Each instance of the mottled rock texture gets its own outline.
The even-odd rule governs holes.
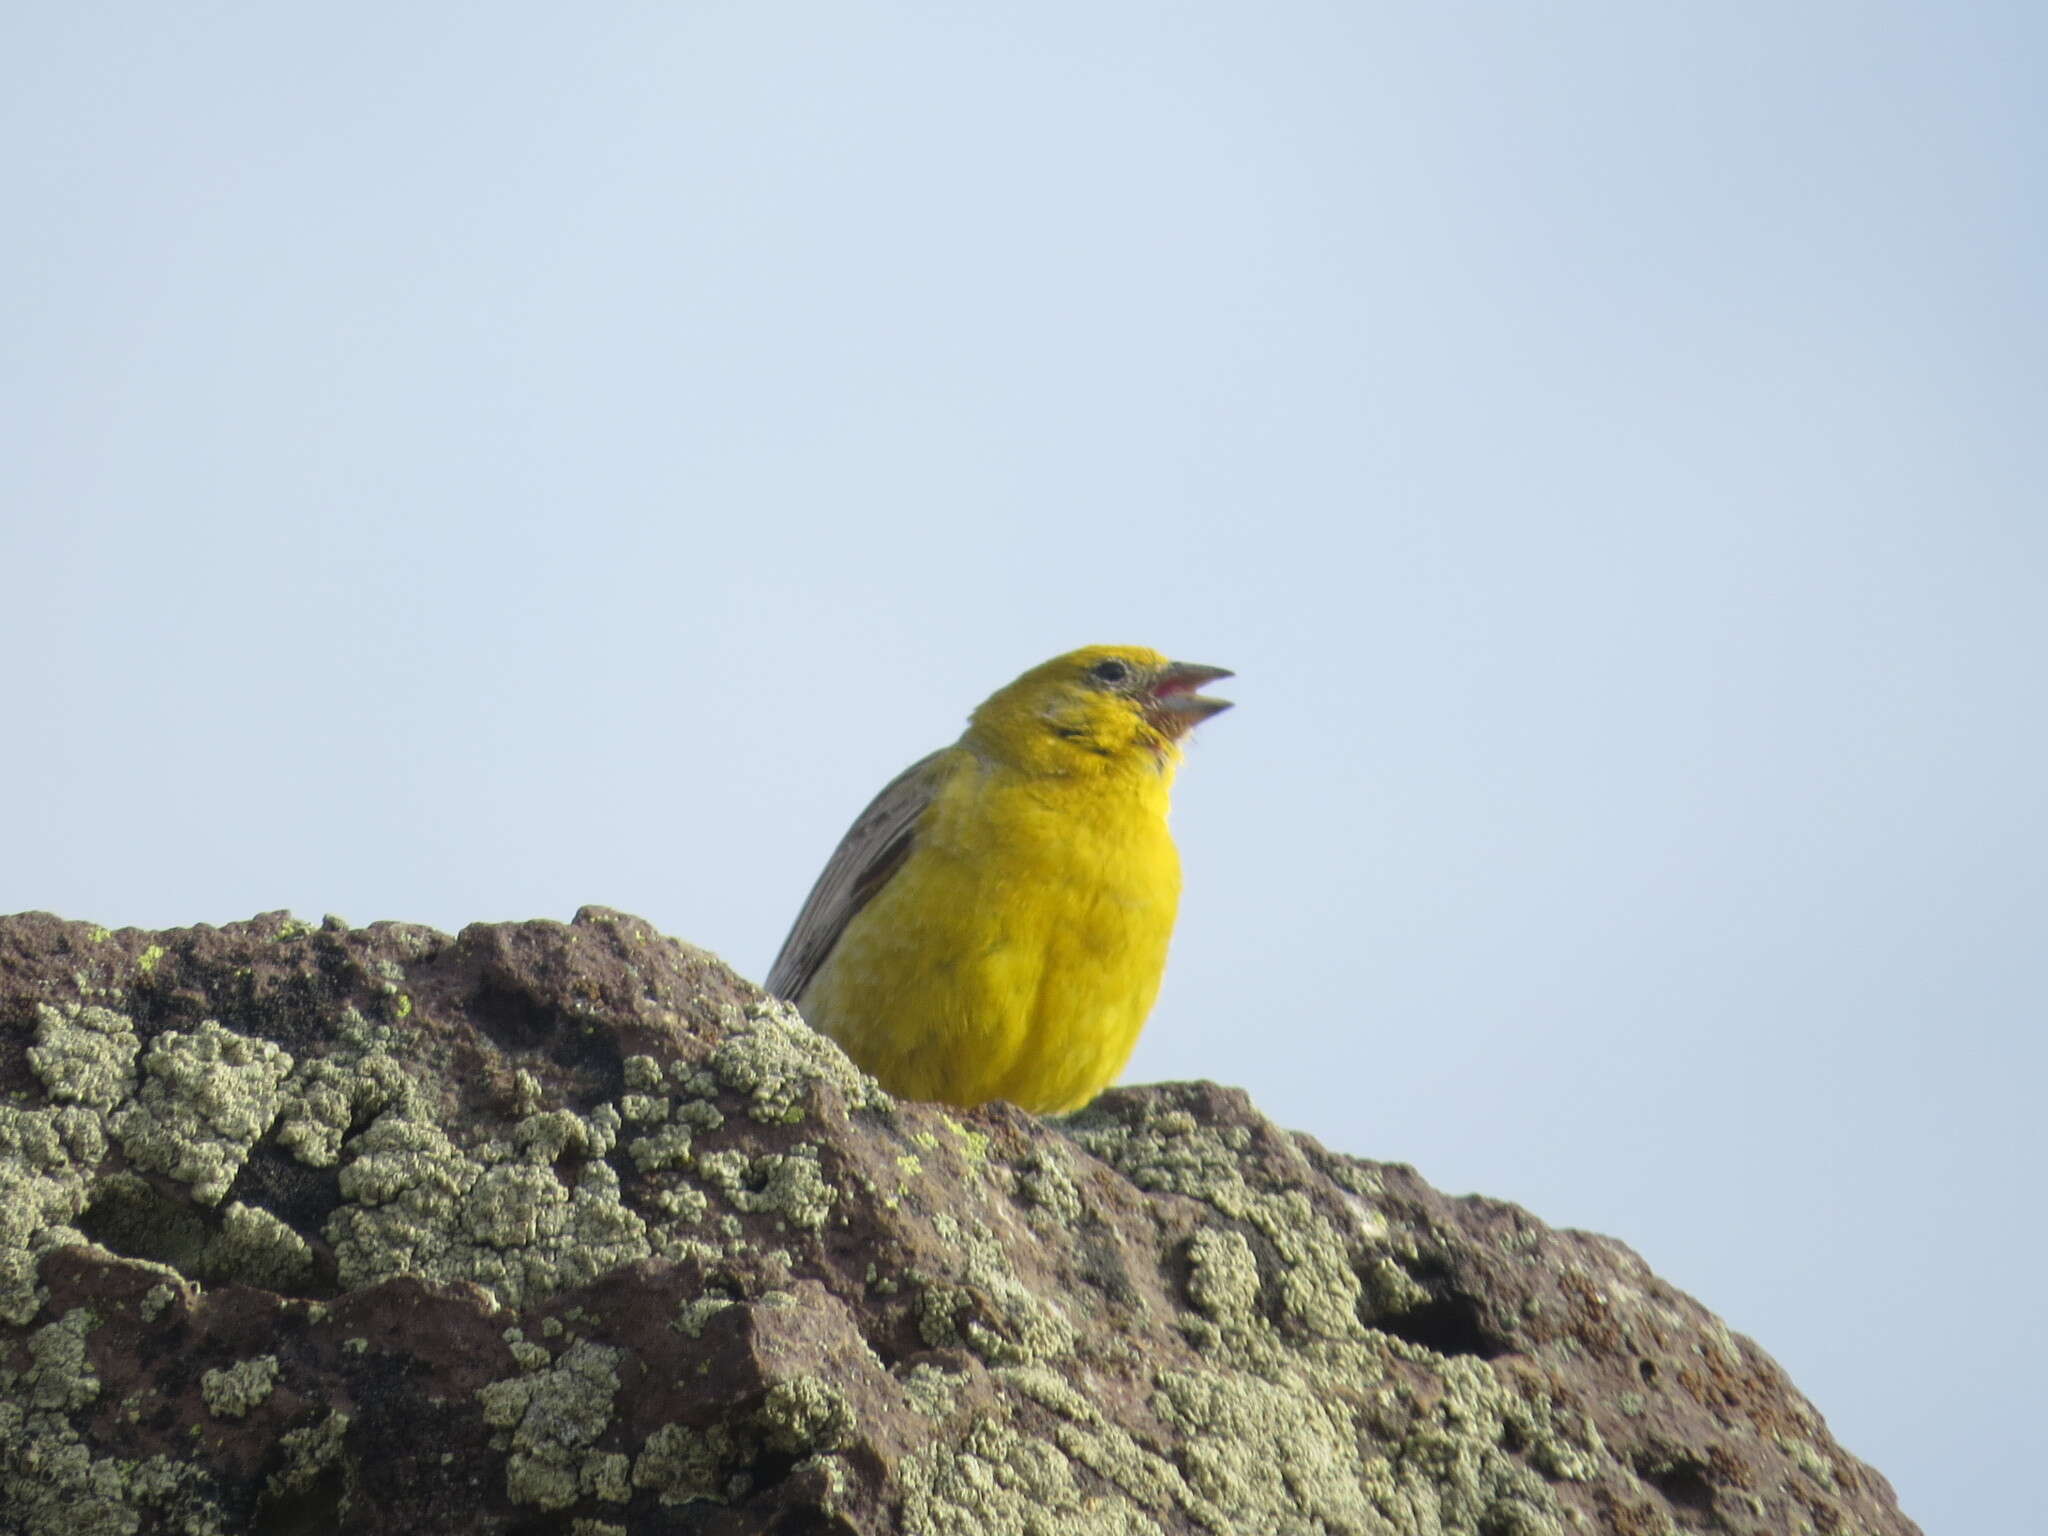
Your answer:
[[[1407,1168],[1345,1158],[1269,1124],[1237,1093],[1198,1083],[1116,1091],[1067,1123],[891,1101],[795,1017],[717,962],[627,916],[592,908],[573,921],[473,926],[454,938],[408,924],[308,926],[277,914],[221,928],[115,933],[38,914],[0,920],[0,1525],[24,1533],[926,1533],[1474,1533],[1910,1533],[1883,1479],[1843,1452],[1772,1361],[1609,1239],[1548,1229],[1510,1205],[1438,1195]]]

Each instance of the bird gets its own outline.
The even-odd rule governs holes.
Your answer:
[[[1197,691],[1233,673],[1134,646],[1092,645],[1029,669],[976,707],[960,739],[912,764],[881,790],[840,841],[796,918],[765,982],[894,1096],[966,1108],[1002,1099],[1038,1115],[1083,1108],[1122,1072],[1159,990],[1182,885],[1178,853],[1167,826],[1169,795],[1189,732],[1232,704]]]

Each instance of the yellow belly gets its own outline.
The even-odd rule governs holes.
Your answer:
[[[999,1098],[1041,1114],[1085,1105],[1122,1071],[1157,994],[1177,906],[1179,862],[1166,826],[1166,784],[1152,774],[1073,780],[1021,779],[978,766],[959,773],[930,808],[910,858],[851,922],[799,1001],[802,1011],[895,1095],[967,1106]]]

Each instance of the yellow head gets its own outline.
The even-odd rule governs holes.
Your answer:
[[[1028,772],[1063,775],[1096,774],[1138,770],[1169,774],[1178,760],[1180,740],[1196,725],[1231,705],[1196,693],[1203,684],[1233,675],[1225,669],[1175,661],[1144,647],[1093,646],[1076,650],[1034,667],[989,698],[973,712],[963,743],[983,755]]]

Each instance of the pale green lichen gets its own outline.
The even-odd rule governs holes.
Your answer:
[[[1017,1196],[1028,1206],[1044,1210],[1060,1227],[1071,1228],[1080,1225],[1084,1212],[1083,1202],[1072,1174],[1071,1159],[1061,1150],[1046,1145],[1027,1154],[1016,1166]]]
[[[1508,1391],[1496,1406],[1501,1420],[1532,1466],[1549,1478],[1570,1483],[1594,1479],[1610,1454],[1593,1420],[1583,1412],[1562,1413],[1551,1400],[1534,1390]],[[1489,1379],[1497,1380],[1489,1370]]]
[[[1142,1186],[1204,1200],[1230,1223],[1198,1231],[1186,1247],[1184,1332],[1209,1359],[1204,1370],[1155,1373],[1152,1412],[1171,1432],[1171,1466],[1093,1417],[1085,1401],[1046,1376],[1013,1369],[999,1374],[1006,1384],[1061,1416],[1052,1438],[1062,1455],[1123,1490],[1128,1514],[1159,1512],[1168,1494],[1186,1516],[1218,1533],[1311,1529],[1364,1533],[1480,1531],[1545,1536],[1564,1530],[1562,1511],[1546,1480],[1585,1477],[1604,1453],[1591,1424],[1578,1415],[1567,1424],[1531,1384],[1510,1382],[1482,1361],[1440,1355],[1367,1328],[1361,1317],[1411,1310],[1428,1296],[1386,1249],[1391,1229],[1363,1200],[1377,1185],[1343,1186],[1359,1203],[1336,1219],[1299,1189],[1254,1182],[1246,1174],[1247,1129],[1214,1129],[1169,1102],[1126,1101],[1116,1113],[1091,1112],[1068,1123],[1075,1138]],[[1371,1399],[1362,1392],[1398,1361],[1418,1364],[1438,1377],[1441,1389],[1424,1399],[1390,1386]],[[973,1482],[937,1452],[926,1476],[932,1512],[948,1509],[940,1490],[960,1496]],[[935,1516],[919,1529],[945,1529]]]
[[[642,1173],[685,1168],[691,1163],[692,1135],[687,1126],[671,1123],[652,1133],[629,1141],[626,1146],[627,1153]]]
[[[1065,1130],[1083,1147],[1115,1168],[1141,1189],[1181,1194],[1210,1203],[1227,1216],[1241,1217],[1255,1192],[1245,1177],[1240,1154],[1249,1147],[1249,1132],[1242,1126],[1217,1131],[1205,1127],[1192,1112],[1165,1103],[1130,1106],[1130,1118],[1123,1118],[1098,1108],[1081,1112],[1063,1122]]]
[[[570,1194],[549,1167],[519,1163],[483,1169],[467,1192],[459,1214],[463,1230],[472,1241],[499,1249],[523,1248],[559,1236]]]
[[[512,1143],[520,1157],[528,1163],[537,1166],[551,1164],[570,1154],[586,1158],[603,1152],[595,1146],[589,1123],[567,1108],[528,1114],[513,1127]]]
[[[692,1338],[700,1337],[706,1323],[716,1313],[737,1304],[729,1298],[720,1296],[705,1296],[683,1303],[678,1310],[678,1315],[670,1326]]]
[[[580,1485],[584,1492],[605,1502],[624,1504],[631,1499],[631,1457],[622,1452],[593,1453],[586,1457],[579,1474]]]
[[[1574,1445],[1479,1361],[1447,1361],[1443,1391],[1426,1407],[1394,1393],[1369,1412],[1356,1390],[1385,1369],[1388,1359],[1368,1345],[1332,1344],[1273,1357],[1275,1377],[1225,1365],[1203,1372],[1159,1370],[1150,1407],[1171,1433],[1162,1451],[1112,1423],[1059,1371],[1038,1365],[997,1368],[991,1377],[1003,1390],[996,1406],[904,1463],[904,1530],[914,1536],[975,1532],[1151,1531],[1184,1520],[1222,1536],[1313,1530],[1367,1536],[1466,1531],[1562,1536],[1562,1511],[1541,1475],[1503,1448],[1536,1440],[1535,1456],[1570,1474]],[[1053,1415],[1050,1431],[1029,1428],[1033,1411]],[[933,1408],[950,1409],[942,1387]],[[1385,1456],[1363,1448],[1386,1444]]]
[[[914,1313],[922,1340],[928,1346],[936,1349],[956,1346],[963,1342],[956,1319],[959,1313],[971,1305],[971,1300],[961,1288],[941,1281],[926,1279],[920,1282]]]
[[[1363,1291],[1346,1242],[1329,1222],[1316,1215],[1305,1193],[1297,1189],[1257,1198],[1245,1214],[1271,1244],[1280,1261],[1277,1290],[1281,1316],[1306,1332],[1332,1338],[1360,1338],[1366,1332],[1359,1316]]]
[[[225,1195],[255,1142],[271,1125],[280,1104],[279,1087],[292,1068],[292,1058],[274,1043],[242,1036],[209,1019],[190,1032],[166,1031],[158,1036],[142,1059],[143,1083],[134,1101],[110,1117],[109,1127],[132,1162],[191,1185],[195,1200],[214,1205]]]
[[[4,1511],[10,1536],[136,1536],[148,1514],[155,1517],[154,1529],[179,1532],[179,1536],[227,1536],[229,1527],[202,1474],[191,1466],[159,1455],[142,1461],[95,1456],[61,1412],[29,1410],[17,1402],[0,1400],[0,1511]]]
[[[1129,1121],[1093,1111],[1071,1118],[1066,1127],[1077,1140],[1142,1188],[1185,1195],[1206,1202],[1226,1217],[1248,1223],[1265,1241],[1277,1261],[1271,1283],[1279,1322],[1296,1332],[1333,1339],[1362,1339],[1367,1331],[1360,1315],[1365,1292],[1355,1266],[1364,1240],[1384,1233],[1383,1222],[1353,1211],[1354,1231],[1343,1232],[1298,1189],[1273,1190],[1256,1187],[1245,1177],[1241,1155],[1249,1146],[1249,1131],[1243,1126],[1209,1129],[1188,1110],[1147,1103]]]
[[[1426,1305],[1431,1299],[1429,1291],[1410,1275],[1394,1258],[1387,1256],[1374,1260],[1366,1267],[1363,1277],[1365,1292],[1374,1318],[1396,1317]]]
[[[343,1141],[353,1124],[363,1123],[390,1106],[406,1103],[417,1091],[413,1079],[398,1059],[387,1051],[375,1048],[360,1052],[345,1051],[301,1062],[285,1083],[276,1124],[276,1140],[309,1167],[333,1167],[339,1162]]]
[[[700,1190],[688,1185],[674,1185],[653,1190],[648,1197],[651,1204],[683,1225],[692,1225],[703,1220],[709,1210],[709,1198]],[[680,1259],[684,1254],[670,1251],[676,1240],[671,1233],[663,1242],[663,1252],[670,1257]],[[683,1248],[694,1246],[684,1241]]]
[[[1158,1536],[1159,1523],[1124,1498],[1103,1499],[1091,1484],[1076,1475],[1075,1463],[1053,1443],[1022,1433],[995,1417],[983,1417],[955,1441],[938,1444],[906,1460],[900,1469],[904,1536]]]
[[[272,1498],[287,1498],[310,1490],[321,1477],[336,1467],[344,1467],[345,1436],[352,1420],[348,1413],[332,1409],[320,1423],[283,1434],[278,1443],[286,1464],[267,1478],[267,1490]]]
[[[545,1346],[527,1340],[522,1330],[516,1327],[507,1327],[502,1335],[521,1370],[532,1372],[546,1368],[552,1364],[553,1356]]]
[[[1443,1523],[1547,1536],[1563,1529],[1562,1511],[1544,1478],[1504,1448],[1532,1423],[1529,1402],[1484,1362],[1467,1357],[1442,1360],[1438,1366],[1439,1393],[1433,1403],[1415,1405],[1407,1422],[1398,1428],[1395,1453],[1384,1466],[1384,1476],[1369,1481],[1384,1509],[1426,1512]],[[1539,1454],[1545,1460],[1562,1460],[1567,1453],[1561,1443]]]
[[[750,1004],[739,1018],[730,1021],[727,1036],[712,1051],[708,1066],[718,1086],[745,1096],[750,1117],[761,1122],[795,1123],[803,1118],[803,1104],[814,1084],[828,1083],[838,1088],[851,1106],[879,1107],[888,1101],[873,1080],[858,1070],[835,1044],[807,1026],[789,1004],[771,1000]]]
[[[520,1068],[513,1074],[512,1099],[515,1112],[521,1115],[531,1114],[538,1109],[544,1098],[544,1093],[538,1078],[530,1069]]]
[[[701,1429],[677,1423],[664,1424],[648,1436],[632,1466],[632,1486],[655,1491],[664,1506],[699,1500],[725,1502],[744,1495],[751,1488],[751,1478],[736,1468],[744,1461],[747,1451],[733,1431],[723,1424]]]
[[[965,1376],[928,1363],[921,1363],[912,1367],[899,1384],[905,1398],[913,1409],[926,1417],[936,1420],[948,1419],[956,1410],[960,1391],[966,1383]]]
[[[264,1355],[238,1362],[230,1367],[203,1372],[200,1392],[209,1410],[215,1417],[241,1419],[269,1398],[280,1373],[280,1365],[276,1355]]]
[[[1110,1421],[1080,1392],[1054,1371],[1038,1365],[999,1369],[996,1377],[1009,1390],[1058,1416],[1053,1429],[1053,1439],[1070,1459],[1096,1473],[1148,1511],[1159,1513],[1182,1507],[1198,1519],[1213,1518],[1216,1512],[1205,1505],[1171,1462]]]
[[[697,1158],[697,1171],[738,1211],[771,1214],[798,1228],[814,1230],[824,1225],[838,1194],[825,1180],[815,1157],[801,1150],[787,1154],[767,1154],[751,1157],[738,1151],[707,1154]]]
[[[1187,1251],[1190,1272],[1185,1286],[1190,1303],[1217,1323],[1244,1326],[1253,1318],[1261,1284],[1256,1258],[1247,1239],[1237,1231],[1225,1229],[1205,1229],[1190,1239]]]
[[[966,1127],[949,1115],[943,1115],[939,1121],[945,1130],[953,1136],[959,1144],[958,1151],[971,1172],[987,1162],[990,1148],[992,1144],[989,1136],[983,1132]]]
[[[279,1292],[288,1291],[308,1277],[314,1262],[312,1248],[303,1236],[271,1212],[236,1201],[224,1210],[221,1230],[205,1250],[198,1271],[211,1283],[238,1283]]]
[[[501,1144],[466,1153],[430,1121],[387,1112],[350,1143],[351,1159],[340,1172],[341,1191],[347,1202],[327,1224],[343,1285],[353,1287],[404,1274],[479,1283],[510,1305],[536,1301],[652,1254],[645,1221],[623,1203],[617,1173],[596,1157],[581,1164],[573,1189],[547,1159],[590,1144],[591,1126],[575,1116],[530,1116],[521,1152]]]
[[[1835,1489],[1838,1481],[1834,1466],[1820,1449],[1803,1438],[1781,1433],[1774,1437],[1779,1448],[1787,1454],[1804,1473],[1825,1488]]]
[[[622,1064],[622,1076],[625,1089],[630,1092],[644,1094],[658,1094],[663,1090],[664,1080],[662,1065],[657,1058],[646,1054],[634,1054],[626,1057]]]
[[[143,1322],[153,1322],[178,1299],[179,1293],[177,1288],[167,1282],[160,1282],[145,1293],[138,1306],[138,1313]]]
[[[89,1405],[100,1396],[101,1382],[91,1363],[85,1341],[100,1323],[89,1309],[73,1308],[55,1321],[28,1334],[27,1347],[32,1363],[18,1384],[28,1406],[35,1410],[69,1412]]]
[[[1154,1413],[1175,1432],[1174,1458],[1193,1493],[1244,1529],[1270,1529],[1276,1520],[1303,1520],[1335,1530],[1371,1530],[1377,1513],[1358,1473],[1357,1431],[1346,1406],[1291,1384],[1274,1383],[1243,1372],[1207,1374],[1163,1372],[1153,1399]]]
[[[506,1495],[514,1502],[558,1510],[586,1496],[623,1504],[630,1496],[630,1461],[623,1453],[601,1452],[593,1447],[611,1424],[613,1400],[621,1387],[617,1369],[624,1352],[585,1340],[569,1346],[552,1369],[524,1374],[480,1388],[476,1394],[487,1422],[506,1432],[493,1443],[510,1451],[506,1469]]]
[[[933,1216],[934,1231],[958,1258],[957,1279],[913,1275],[921,1287],[918,1312],[921,1333],[934,1348],[961,1342],[992,1364],[1015,1364],[1053,1359],[1073,1352],[1075,1328],[1056,1299],[1035,1293],[1017,1277],[1002,1243],[985,1224],[942,1213]]]
[[[131,1019],[100,1006],[75,1006],[61,1008],[37,1005],[38,1043],[26,1052],[29,1065],[53,1101],[74,1103],[104,1112],[131,1096],[135,1087],[135,1063],[140,1047]]]
[[[768,1443],[774,1450],[800,1456],[837,1451],[851,1444],[855,1429],[853,1409],[844,1393],[817,1375],[801,1375],[771,1384],[755,1417]]]
[[[675,1111],[676,1119],[685,1126],[701,1134],[709,1134],[722,1128],[724,1124],[724,1114],[712,1100],[704,1098],[684,1100],[678,1104]]]
[[[62,1418],[49,1413],[28,1414],[17,1404],[0,1401],[0,1499],[23,1536],[133,1536],[141,1520],[129,1497],[125,1464],[113,1458],[97,1459]]]
[[[59,1244],[84,1240],[69,1224],[87,1208],[91,1191],[85,1171],[104,1157],[105,1143],[98,1112],[79,1107],[31,1110],[0,1103],[0,1320],[25,1326],[40,1309],[45,1295],[37,1282],[38,1256]]]

